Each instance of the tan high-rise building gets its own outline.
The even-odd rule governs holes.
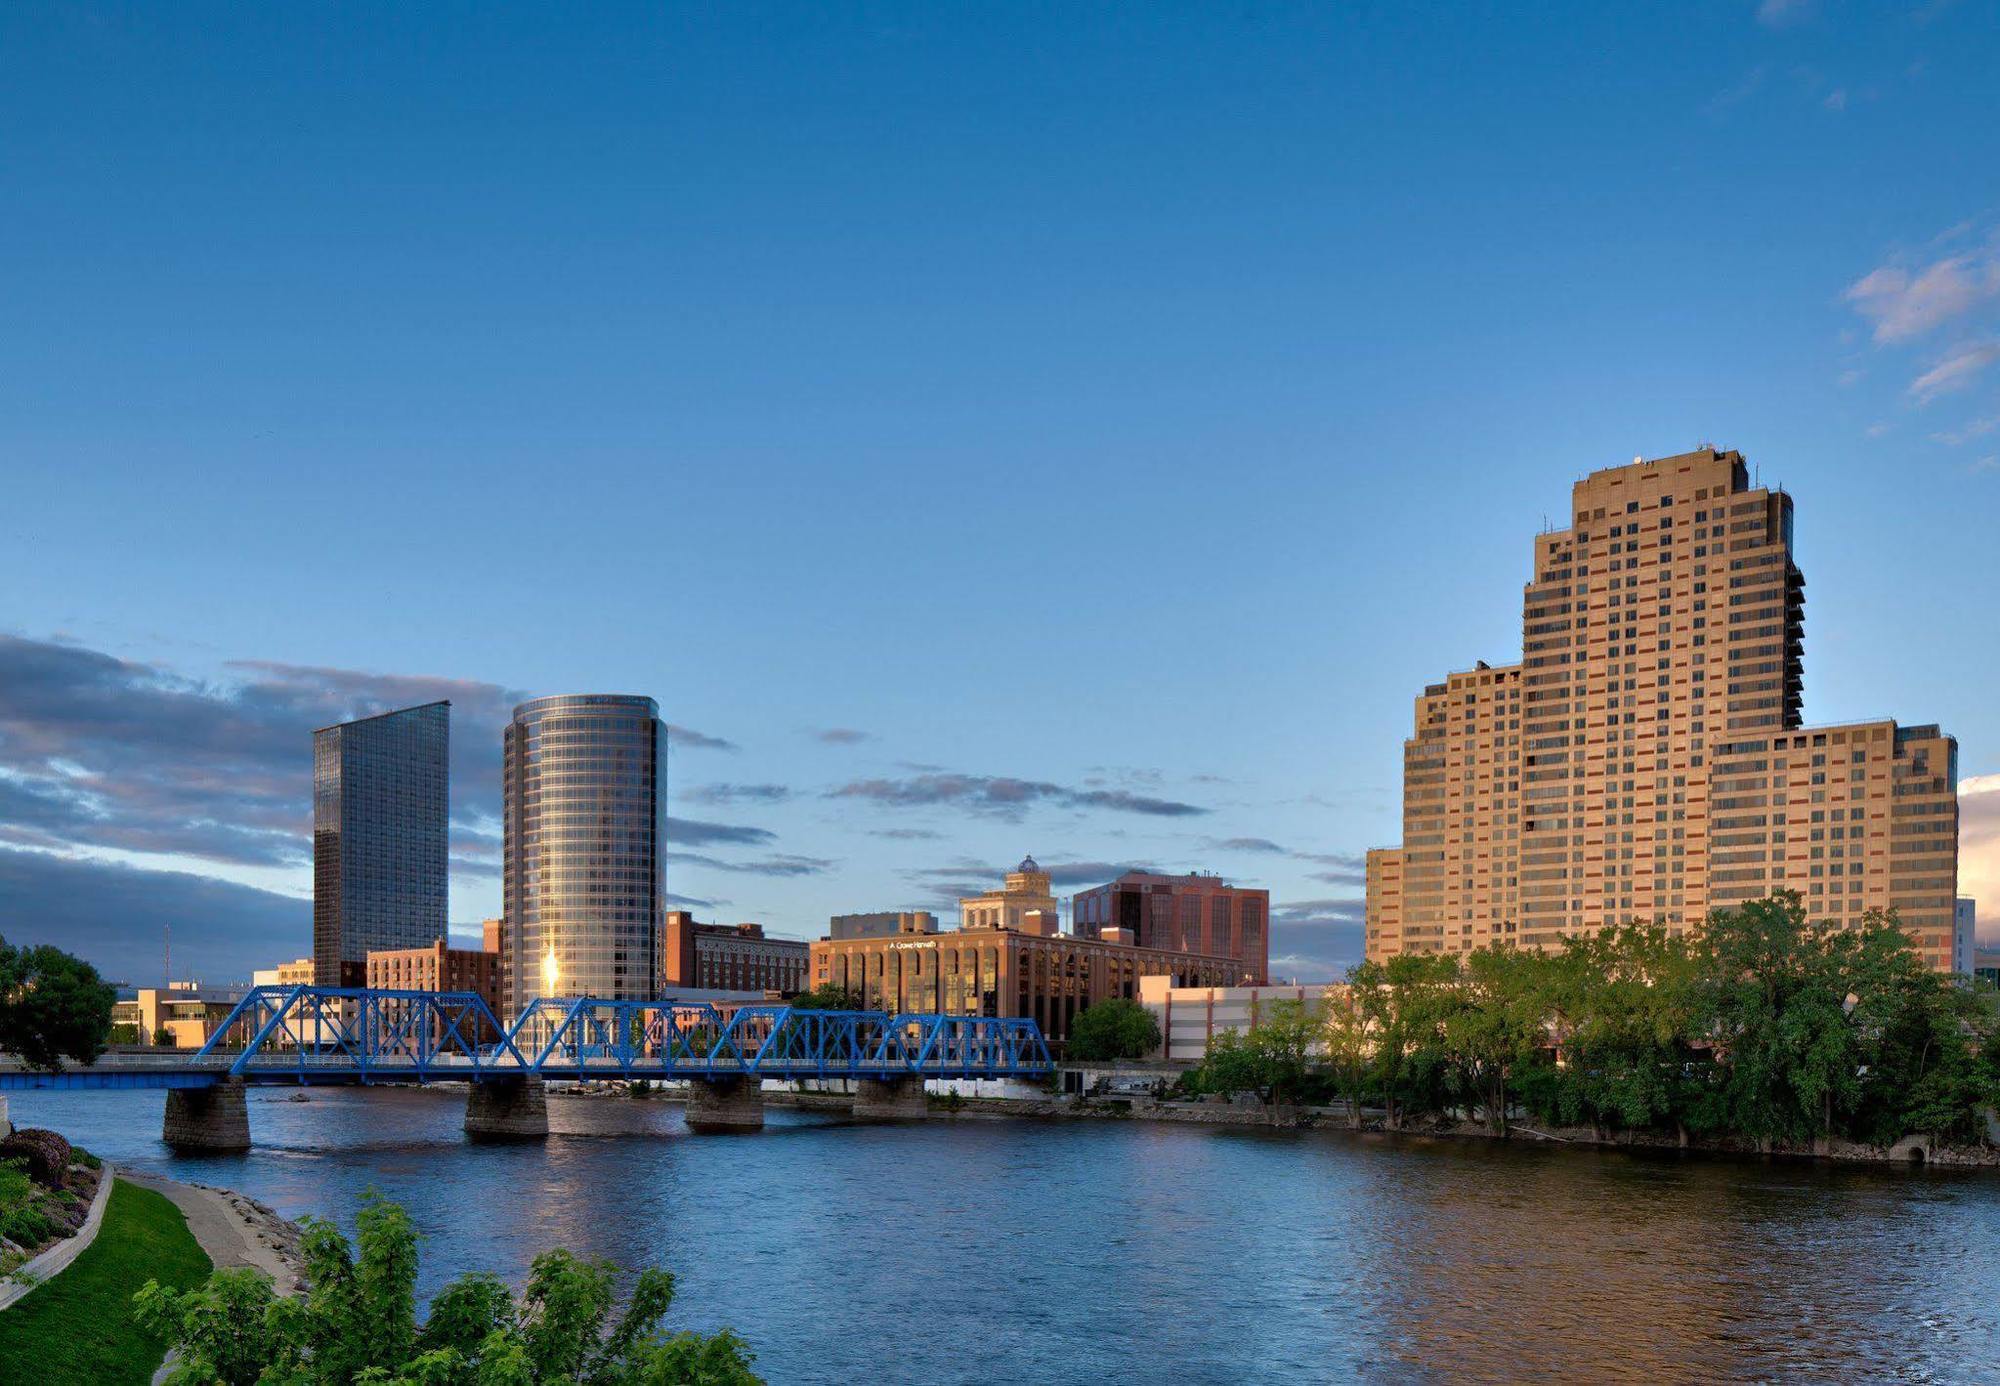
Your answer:
[[[1375,960],[1406,952],[1458,952],[1494,943],[1547,947],[1568,933],[1657,919],[1675,931],[1699,925],[1709,910],[1789,887],[1803,895],[1811,917],[1853,925],[1869,907],[1894,908],[1930,963],[1949,966],[1957,857],[1956,742],[1934,726],[1900,727],[1893,721],[1801,728],[1804,579],[1792,558],[1793,500],[1751,484],[1740,454],[1706,450],[1594,472],[1574,486],[1570,526],[1538,535],[1524,598],[1523,661],[1503,668],[1479,664],[1427,687],[1416,702],[1415,735],[1404,744],[1404,841],[1367,856],[1366,955]]]

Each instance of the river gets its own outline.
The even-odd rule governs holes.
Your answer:
[[[679,1279],[670,1327],[736,1328],[772,1382],[952,1382],[1540,1379],[2000,1379],[2000,1175],[1848,1168],[1300,1132],[1282,1133],[1116,1121],[1041,1122],[962,1118],[877,1128],[774,1107],[760,1135],[692,1137],[674,1103],[552,1097],[547,1143],[469,1146],[460,1133],[464,1097],[448,1090],[319,1089],[295,1103],[286,1089],[251,1090],[252,1152],[230,1157],[171,1157],[158,1141],[163,1096],[153,1092],[12,1094],[15,1124],[49,1126],[121,1165],[239,1189],[291,1216],[320,1213],[347,1227],[370,1187],[405,1205],[424,1234],[424,1293],[464,1269],[490,1269],[518,1281],[534,1253],[559,1244],[630,1267],[664,1263]]]

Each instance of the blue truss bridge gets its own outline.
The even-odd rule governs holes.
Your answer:
[[[504,1026],[479,994],[291,986],[252,988],[200,1050],[186,1055],[107,1053],[93,1065],[41,1071],[9,1063],[0,1067],[0,1091],[56,1088],[73,1090],[162,1089],[169,1093],[165,1140],[181,1149],[240,1149],[248,1144],[241,1089],[245,1084],[472,1084],[466,1128],[475,1135],[545,1135],[542,1083],[549,1080],[686,1081],[691,1085],[689,1125],[697,1129],[752,1129],[761,1125],[763,1080],[852,1080],[858,1116],[920,1116],[923,1081],[930,1079],[1045,1079],[1055,1067],[1039,1027],[1029,1019],[791,1008],[781,1004],[751,1004],[724,1011],[704,1001],[538,998]]]

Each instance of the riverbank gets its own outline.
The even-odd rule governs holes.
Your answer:
[[[55,1386],[86,1383],[126,1386],[150,1382],[165,1353],[165,1344],[142,1332],[133,1318],[132,1296],[150,1279],[182,1289],[202,1282],[212,1265],[172,1200],[121,1175],[115,1179],[98,1235],[63,1272],[42,1284],[0,1315],[0,1381],[40,1382]]]
[[[303,1261],[299,1251],[300,1228],[263,1203],[234,1190],[137,1173],[120,1176],[171,1201],[180,1210],[192,1235],[217,1269],[250,1267],[269,1277],[281,1296],[303,1290]]]
[[[1505,1136],[1493,1133],[1482,1122],[1424,1123],[1392,1128],[1379,1116],[1366,1117],[1358,1127],[1350,1124],[1344,1108],[1155,1101],[1142,1098],[1076,1099],[942,1098],[930,1097],[930,1118],[974,1117],[1031,1120],[1109,1120],[1272,1129],[1313,1129],[1355,1135],[1381,1135],[1464,1141],[1559,1145],[1577,1149],[1683,1153],[1751,1159],[1769,1158],[1902,1167],[1920,1165],[1970,1169],[2000,1169],[2000,1148],[1945,1146],[1914,1136],[1887,1148],[1837,1140],[1802,1146],[1729,1139],[1683,1140],[1673,1133],[1648,1131],[1599,1132],[1587,1127],[1552,1127],[1516,1122]],[[839,1094],[766,1091],[767,1105],[831,1112],[844,1111],[851,1099]],[[666,1101],[680,1100],[676,1094],[659,1094]]]

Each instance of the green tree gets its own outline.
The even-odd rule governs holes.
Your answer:
[[[167,1339],[179,1352],[167,1379],[174,1386],[347,1386],[354,1382],[374,1386],[665,1386],[669,1383],[733,1386],[756,1382],[748,1349],[733,1333],[665,1335],[658,1326],[671,1304],[674,1278],[662,1268],[640,1274],[623,1315],[607,1329],[615,1297],[613,1268],[555,1249],[534,1259],[525,1293],[517,1300],[497,1277],[476,1273],[462,1277],[435,1296],[428,1319],[420,1325],[415,1314],[416,1234],[400,1207],[372,1198],[359,1218],[358,1252],[328,1223],[309,1219],[302,1245],[308,1290],[301,1298],[279,1298],[267,1278],[249,1269],[217,1271],[200,1287],[179,1292],[151,1282],[135,1296],[135,1311],[143,1326]]]
[[[1502,1136],[1507,1133],[1511,1078],[1548,1046],[1546,982],[1552,960],[1543,953],[1506,948],[1480,948],[1466,955],[1452,1004],[1441,1013],[1440,1034],[1454,1074],[1454,1089],[1469,1106],[1475,1104],[1484,1111],[1489,1130]]]
[[[1856,998],[1855,1012],[1865,1029],[1867,1064],[1861,1077],[1862,1091],[1852,1123],[1856,1138],[1885,1146],[1913,1133],[1946,1142],[1977,1142],[1984,1134],[1984,1111],[2000,1101],[2000,1002],[1991,985],[1968,986],[1958,979],[1918,966],[1913,958],[1885,970],[1886,975],[1870,995]]]
[[[1200,1084],[1204,1090],[1218,1093],[1255,1092],[1266,1104],[1296,1103],[1316,1073],[1327,1025],[1323,1004],[1291,1000],[1276,1001],[1263,1008],[1256,1023],[1244,1031],[1228,1031],[1212,1040],[1202,1066]]]
[[[1718,1117],[1726,1129],[1750,1138],[1767,1150],[1774,1140],[1805,1141],[1829,1134],[1836,1120],[1859,1101],[1861,1055],[1847,1009],[1851,985],[1869,988],[1870,980],[1853,975],[1878,954],[1873,947],[1860,957],[1835,929],[1810,925],[1798,893],[1788,891],[1711,914],[1704,933],[1710,961],[1707,980],[1714,1038],[1722,1065]]]
[[[1363,1002],[1373,1040],[1373,1082],[1382,1097],[1391,1129],[1401,1128],[1410,1115],[1444,1111],[1449,1101],[1449,1068],[1444,1033],[1449,1018],[1460,1004],[1461,966],[1458,956],[1447,954],[1401,954],[1384,963],[1381,984],[1364,995]]]
[[[86,1064],[95,1062],[106,1046],[116,994],[91,965],[49,944],[16,949],[0,937],[0,1052],[12,1052],[32,1067],[56,1069],[66,1057]]]
[[[1606,1127],[1644,1128],[1667,1120],[1683,1123],[1707,1078],[1709,1052],[1698,1044],[1703,1027],[1698,982],[1703,954],[1699,946],[1656,925],[1623,927],[1565,939],[1563,951],[1548,958],[1541,996],[1561,1065],[1540,1067],[1531,1080],[1541,1097],[1534,1105],[1546,1116],[1566,1124],[1587,1121],[1602,1135]]]
[[[859,991],[831,982],[820,984],[787,1002],[793,1009],[816,1010],[859,1010],[866,1009]]]
[[[1153,1056],[1160,1049],[1161,1037],[1157,1019],[1149,1009],[1127,998],[1111,997],[1088,1007],[1077,1015],[1072,1025],[1067,1048],[1068,1058],[1087,1061],[1137,1060]]]
[[[1372,999],[1383,984],[1383,971],[1379,964],[1363,963],[1349,969],[1347,992],[1329,999],[1325,1006],[1323,1044],[1326,1068],[1347,1110],[1349,1127],[1358,1129],[1361,1124],[1361,1105],[1369,1078],[1374,1043],[1371,1016],[1378,1010]]]

